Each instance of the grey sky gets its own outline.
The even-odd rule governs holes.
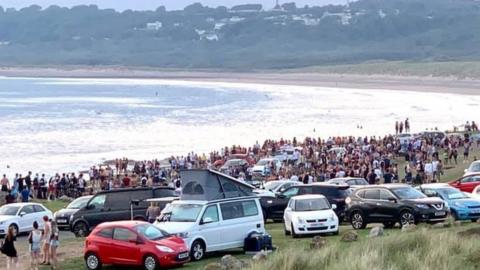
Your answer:
[[[221,5],[230,6],[238,4],[253,3],[260,3],[269,8],[275,4],[275,0],[0,0],[0,6],[20,8],[34,4],[44,7],[51,5],[65,6],[69,7],[82,4],[95,4],[102,8],[114,8],[118,10],[132,9],[139,10],[155,9],[159,6],[165,6],[169,9],[183,9],[185,6],[194,2],[200,2],[205,5],[213,7]],[[346,3],[346,0],[280,0],[280,3],[291,2],[293,1],[297,3],[297,6],[310,5],[321,5],[333,3]]]

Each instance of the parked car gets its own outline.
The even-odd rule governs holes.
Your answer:
[[[416,138],[415,137],[408,133],[404,133],[396,135],[396,137],[399,141],[401,145],[407,145],[412,141]]]
[[[475,223],[480,217],[480,200],[471,198],[464,193],[455,188],[452,187],[447,184],[425,184],[418,187],[423,193],[429,197],[438,197],[444,200],[448,204],[451,214],[455,220],[471,220]]]
[[[292,186],[302,185],[303,183],[298,181],[282,180],[278,180],[274,181],[270,181],[266,183],[263,185],[263,189],[258,189],[252,190],[260,196],[267,196],[274,197],[276,193],[282,192],[288,188]]]
[[[476,173],[478,174],[472,174],[464,176],[456,180],[449,182],[448,184],[464,192],[472,193],[472,192],[475,188],[476,187],[480,185],[480,173]]]
[[[466,176],[474,174],[480,174],[480,160],[478,160],[473,162],[472,162],[469,167],[470,168],[465,169],[465,173],[464,176]]]
[[[142,266],[147,270],[154,270],[172,267],[180,266],[189,261],[189,254],[188,249],[183,240],[177,236],[171,235],[146,222],[132,221],[123,221],[119,222],[109,222],[103,223],[95,228],[90,235],[86,238],[84,252],[85,266],[90,270],[96,270],[101,269],[104,264],[119,266]]]
[[[275,194],[275,196],[262,196],[260,199],[265,220],[270,219],[280,222],[283,218],[285,209],[290,199],[295,196],[309,194],[319,194],[325,196],[331,204],[337,204],[335,211],[341,223],[342,219],[343,221],[345,206],[345,200],[350,194],[349,186],[343,185],[335,185],[323,183],[316,183],[316,184],[293,186],[279,193]]]
[[[341,185],[348,185],[353,190],[357,188],[359,188],[370,184],[363,178],[356,178],[350,177],[347,177],[343,178],[335,178],[328,181],[326,182],[330,184]]]
[[[88,202],[93,196],[83,196],[81,197],[76,199],[70,203],[67,207],[62,209],[55,212],[53,218],[56,222],[58,227],[61,229],[66,229],[64,228],[70,229],[70,219],[71,215],[72,215],[80,209],[86,206]]]
[[[219,171],[223,173],[230,174],[237,168],[243,168],[248,166],[248,162],[246,160],[242,159],[231,159],[227,161],[220,167]]]
[[[263,177],[271,175],[272,171],[271,172],[271,167],[272,163],[275,169],[275,173],[278,173],[282,165],[282,163],[279,159],[275,158],[265,158],[260,160],[259,160],[252,169],[252,174],[255,175],[259,175]]]
[[[294,238],[299,235],[325,233],[332,233],[336,235],[339,233],[339,220],[334,211],[336,204],[331,205],[326,197],[322,195],[299,195],[291,198],[284,213],[284,229],[286,236],[291,234]]]
[[[39,228],[43,229],[44,225],[43,217],[46,216],[50,219],[54,218],[52,212],[42,205],[37,203],[14,203],[12,204],[7,204],[0,207],[0,236],[3,237],[8,233],[8,229],[12,227],[15,235],[22,233],[27,233],[33,230],[33,222],[35,221],[39,224]]]
[[[298,155],[295,154],[295,152],[300,150],[303,148],[299,147],[295,147],[291,145],[283,145],[279,150],[274,153],[274,158],[277,159],[282,162],[288,162],[286,161],[294,162],[298,160]]]
[[[365,187],[355,190],[352,195],[347,198],[347,205],[346,216],[354,229],[363,229],[370,223],[383,223],[386,228],[392,228],[398,222],[402,226],[409,224],[415,224],[421,222],[437,222],[444,221],[448,215],[448,208],[441,198],[430,198],[421,192],[410,186],[401,184],[385,184]]]
[[[185,200],[175,201],[170,204],[170,210],[169,221],[163,222],[155,221],[155,226],[171,234],[177,235],[183,238],[190,250],[190,258],[194,261],[201,260],[207,252],[210,252],[244,247],[244,241],[252,232],[265,233],[264,222],[260,203],[258,197],[239,197],[235,198],[207,201]]]
[[[217,160],[213,163],[213,165],[215,168],[219,168],[224,165],[226,161],[233,159],[242,159],[246,161],[249,165],[254,165],[255,163],[255,159],[251,156],[247,154],[230,154],[232,155],[228,156],[226,160],[223,159]]]
[[[104,222],[126,220],[132,219],[146,221],[146,211],[148,207],[148,199],[154,198],[175,197],[175,192],[173,188],[165,187],[157,187],[155,188],[145,188],[121,189],[99,192],[89,200],[85,207],[81,208],[75,213],[70,216],[70,229],[77,236],[85,236],[97,225]],[[158,207],[162,208],[169,202],[161,202]]]
[[[480,185],[478,186],[472,191],[471,196],[471,197],[480,199]]]

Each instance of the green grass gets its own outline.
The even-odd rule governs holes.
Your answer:
[[[32,200],[33,202],[37,202],[42,204],[54,213],[59,210],[66,207],[70,202],[68,202],[60,200],[51,201],[39,200]]]

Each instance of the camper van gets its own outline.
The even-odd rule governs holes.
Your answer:
[[[207,252],[210,252],[244,247],[244,241],[252,232],[265,233],[264,221],[259,200],[255,195],[251,197],[243,197],[224,199],[212,201],[181,200],[172,202],[170,206],[171,212],[169,216],[169,221],[165,222],[158,221],[154,224],[162,230],[183,238],[190,250],[190,254],[191,260],[197,261],[202,259]]]
[[[172,202],[168,207],[169,211],[167,221],[159,220],[154,224],[159,228],[169,233],[182,237],[189,248],[191,260],[198,261],[208,252],[244,247],[245,240],[252,233],[265,233],[263,214],[259,199],[253,191],[254,187],[229,176],[213,170],[187,170],[180,172],[182,183],[182,191],[181,200]]]

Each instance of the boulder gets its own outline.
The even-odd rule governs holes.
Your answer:
[[[267,252],[262,250],[262,251],[259,252],[255,254],[252,258],[252,260],[256,262],[265,260],[266,259],[268,254],[267,253]]]
[[[412,232],[417,230],[417,226],[414,224],[407,224],[402,227],[402,232]]]
[[[354,231],[348,231],[342,235],[341,240],[343,242],[353,242],[358,240],[358,233]]]
[[[224,269],[220,263],[210,263],[204,266],[203,270],[224,270]]]
[[[382,226],[376,225],[378,226],[375,226],[370,230],[369,235],[368,237],[372,238],[376,237],[380,237],[384,235],[384,230],[383,226]]]
[[[315,236],[310,244],[310,248],[313,249],[319,249],[323,248],[326,244],[326,239],[320,236]]]
[[[231,255],[226,255],[221,258],[221,262],[220,263],[223,269],[226,270],[239,270],[243,268],[243,264],[242,261],[238,260],[238,259]]]
[[[458,235],[463,237],[480,236],[480,227],[476,227],[464,231],[458,232]]]
[[[59,197],[58,200],[60,200],[66,202],[72,202],[74,199],[64,195],[64,196]]]

